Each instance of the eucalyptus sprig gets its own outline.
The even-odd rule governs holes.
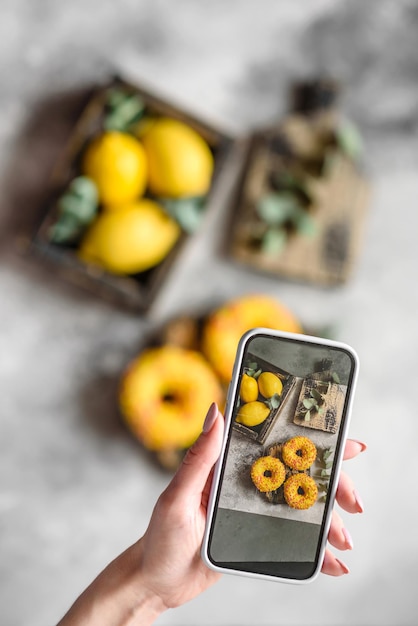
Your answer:
[[[107,94],[106,110],[103,124],[105,129],[125,132],[129,131],[143,116],[145,109],[145,103],[138,95],[119,88],[111,88]]]
[[[94,220],[97,214],[99,201],[97,188],[94,182],[89,178],[84,176],[80,176],[73,179],[58,201],[58,216],[57,220],[51,227],[48,234],[51,242],[58,244],[70,244],[77,241],[90,223]]]
[[[319,489],[322,493],[320,500],[325,501],[327,493],[334,459],[334,449],[330,447],[325,449],[324,450],[320,462],[322,466],[318,474],[313,475],[312,477],[315,478]]]
[[[244,371],[247,375],[252,377],[256,379],[259,377],[262,372],[262,369],[257,366],[259,365],[255,362],[250,362],[244,369]]]
[[[274,394],[274,395],[264,401],[267,406],[272,410],[278,409],[280,405],[282,401],[282,400],[281,396],[277,393]]]
[[[301,413],[304,417],[304,421],[309,422],[311,418],[313,413],[322,414],[324,410],[323,405],[325,401],[325,394],[321,393],[316,389],[314,388],[310,390],[309,397],[303,399],[302,403],[304,408],[301,409]]]

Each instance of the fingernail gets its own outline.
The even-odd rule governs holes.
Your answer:
[[[337,563],[340,565],[341,569],[344,574],[349,574],[350,572],[349,568],[340,560],[338,559],[336,559]]]
[[[367,444],[359,440],[352,439],[354,440],[351,440],[358,444],[360,448],[360,452],[362,452],[366,450],[367,448]]]
[[[349,532],[346,528],[342,528],[342,533],[345,539],[345,541],[347,546],[350,550],[353,549],[353,541],[351,536]]]
[[[353,490],[353,494],[356,502],[358,512],[362,513],[364,511],[364,507],[363,502],[357,490]]]
[[[218,414],[218,408],[216,403],[214,401],[210,407],[204,421],[203,427],[203,431],[204,433],[208,433],[211,429],[215,421]]]

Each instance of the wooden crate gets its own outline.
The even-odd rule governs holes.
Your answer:
[[[149,112],[158,115],[171,117],[184,122],[196,130],[208,143],[213,153],[215,164],[211,187],[207,196],[205,213],[210,213],[214,196],[219,201],[218,191],[233,141],[229,135],[145,89],[116,76],[108,84],[94,88],[90,99],[79,119],[75,121],[74,130],[68,143],[51,176],[49,197],[41,209],[38,223],[29,246],[29,251],[51,262],[56,272],[65,279],[114,304],[134,311],[145,312],[151,305],[176,263],[192,236],[183,232],[173,249],[158,266],[140,274],[128,276],[116,276],[98,267],[85,264],[78,258],[74,247],[50,243],[48,234],[51,226],[57,219],[57,201],[72,179],[77,176],[80,157],[89,140],[102,128],[104,109],[109,90],[118,87],[140,96]],[[204,228],[205,217],[200,227]]]
[[[285,405],[296,382],[296,378],[291,374],[264,360],[257,356],[248,353],[247,357],[257,363],[262,370],[272,372],[280,378],[283,384],[280,406],[276,409],[272,409],[266,419],[260,425],[252,427],[247,426],[234,421],[233,426],[234,429],[248,438],[257,442],[263,444],[271,431],[275,423],[279,417]],[[242,405],[241,400],[238,407]],[[260,397],[259,399],[264,399]]]
[[[366,213],[370,197],[369,184],[358,163],[334,142],[339,122],[339,117],[334,107],[312,111],[292,111],[276,125],[256,132],[242,144],[242,167],[232,203],[231,221],[226,248],[231,257],[246,266],[269,274],[327,286],[343,283],[351,276],[361,249]],[[281,175],[303,182],[302,190],[305,195],[303,199],[308,217],[316,232],[310,236],[288,226],[285,233],[286,241],[281,250],[268,251],[259,243],[268,228],[257,213],[257,203],[268,194],[276,192],[272,187],[272,179]]]

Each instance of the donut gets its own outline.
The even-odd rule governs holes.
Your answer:
[[[223,392],[218,378],[211,367],[199,352],[171,345],[165,345],[160,347],[147,349],[130,363],[122,377],[119,394],[119,401],[122,417],[134,436],[147,448],[153,451],[157,451],[188,448],[196,439],[201,432],[205,415],[212,402],[222,403]]]
[[[312,465],[316,458],[317,452],[315,444],[307,437],[298,436],[290,439],[283,445],[282,454],[283,462],[292,469],[300,471],[306,470]]]
[[[282,485],[285,479],[286,473],[284,465],[278,458],[271,456],[265,456],[257,459],[253,464],[251,468],[251,478],[256,488],[261,492],[267,492],[276,490]]]
[[[284,484],[283,490],[286,503],[294,509],[305,510],[311,507],[315,502],[317,498],[318,490],[317,486],[313,478],[304,473],[298,473],[289,477]]]
[[[202,335],[202,350],[206,357],[222,380],[227,383],[231,378],[236,351],[241,336],[251,328],[262,327],[297,333],[303,332],[300,324],[293,314],[283,305],[274,298],[259,294],[251,294],[231,301],[213,312],[204,323]]]

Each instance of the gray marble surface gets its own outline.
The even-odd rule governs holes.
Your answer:
[[[418,96],[418,52],[416,41],[418,10],[417,0],[333,0],[303,1],[197,0],[82,0],[2,0],[0,10],[0,174],[1,178],[0,351],[0,622],[6,626],[43,626],[55,623],[82,589],[107,562],[145,530],[154,502],[170,477],[155,466],[117,422],[115,399],[117,376],[149,329],[170,315],[256,289],[278,296],[309,325],[336,324],[338,338],[356,347],[362,364],[350,435],[368,441],[370,451],[348,466],[365,502],[365,515],[343,516],[355,542],[355,551],[342,555],[353,573],[338,580],[323,576],[311,586],[290,586],[225,576],[218,585],[189,604],[159,617],[158,624],[183,625],[402,625],[417,624],[416,443],[418,439],[415,380],[417,370]],[[344,110],[360,125],[366,142],[367,167],[374,189],[362,253],[353,278],[345,287],[329,290],[256,276],[226,262],[217,255],[216,238],[222,219],[216,215],[193,245],[160,300],[152,317],[146,319],[117,310],[57,280],[52,270],[20,256],[11,243],[18,228],[30,224],[85,87],[108,76],[116,66],[199,114],[238,134],[276,119],[286,108],[286,88],[292,79],[327,70],[345,83]]]

